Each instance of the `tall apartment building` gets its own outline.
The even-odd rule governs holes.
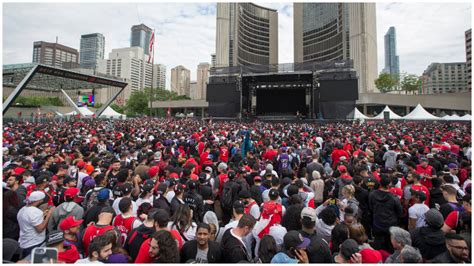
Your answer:
[[[171,91],[175,92],[179,95],[186,95],[187,97],[191,97],[190,92],[190,71],[183,66],[182,67],[181,65],[171,69]]]
[[[472,53],[471,55],[472,48],[471,35],[471,29],[470,29],[465,32],[466,57],[466,61],[467,83],[467,90],[470,91],[471,91],[472,87],[472,79],[471,81],[472,73],[472,63],[471,59]]]
[[[434,63],[430,64],[423,74],[422,79],[423,77],[422,89],[421,93],[426,94],[448,93],[461,92],[467,92],[467,87],[466,62],[455,62],[453,63]]]
[[[318,61],[343,60],[352,59],[359,78],[359,92],[377,92],[374,82],[377,77],[377,59],[376,14],[375,3],[294,3],[294,57],[295,63]]]
[[[384,72],[387,73],[391,74],[392,76],[396,77],[400,74],[399,65],[399,56],[397,55],[396,42],[396,31],[395,27],[391,26],[384,37],[385,53],[385,65]]]
[[[199,99],[197,95],[198,93],[198,85],[197,81],[190,81],[190,98],[193,99]]]
[[[79,54],[77,50],[73,48],[57,43],[50,43],[42,41],[38,41],[33,43],[33,58],[32,62],[35,63],[42,64],[55,67],[63,67],[63,63],[72,63],[79,64]]]
[[[251,3],[240,3],[218,2],[217,7],[216,44],[216,67],[220,67],[244,65],[261,65],[278,64],[278,14],[276,10],[267,8]]]
[[[133,89],[134,90],[142,90],[145,88],[150,88],[152,84],[152,64],[147,62],[147,57],[141,47],[129,47],[125,48],[113,49],[109,54],[109,58],[105,60],[100,60],[98,66],[98,72],[121,78],[125,78],[130,85],[124,93],[124,99],[128,100]]]
[[[131,47],[135,47],[136,46],[141,47],[146,55],[149,55],[149,45],[152,32],[152,29],[147,26],[143,24],[139,24],[141,25],[135,25],[131,27]]]
[[[89,34],[81,35],[80,46],[80,64],[81,68],[93,69],[97,68],[98,61],[104,59],[105,47],[105,37],[100,33]]]
[[[196,89],[195,99],[206,99],[206,90],[209,79],[210,64],[208,63],[200,63],[197,68],[197,91]]]
[[[167,69],[165,65],[161,64],[154,64],[153,69],[153,88],[157,88],[166,89],[166,71]]]

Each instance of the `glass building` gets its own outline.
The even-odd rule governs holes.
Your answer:
[[[396,47],[396,32],[395,27],[390,27],[384,37],[385,51],[385,65],[384,72],[388,73],[394,76],[398,76],[400,72],[399,67],[399,57],[397,56]]]
[[[105,45],[105,38],[102,34],[98,33],[89,34],[81,35],[80,48],[80,64],[81,68],[96,69],[98,61],[104,59]]]
[[[141,25],[136,25],[132,26],[131,31],[131,47],[133,47],[137,46],[142,47],[146,55],[150,55],[149,52],[149,45],[152,32],[152,29],[147,26],[143,24],[139,24]]]

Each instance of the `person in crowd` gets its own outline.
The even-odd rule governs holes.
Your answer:
[[[103,235],[94,238],[90,243],[88,247],[88,251],[89,255],[86,258],[77,260],[75,263],[78,264],[86,264],[99,263],[103,263],[107,261],[110,255],[112,255],[112,240],[108,237]]]
[[[440,254],[430,261],[430,263],[470,263],[469,254],[470,256],[470,250],[465,239],[461,236],[453,233],[449,233],[445,235],[446,241],[446,251]]]
[[[269,235],[265,235],[260,241],[260,247],[258,251],[258,263],[270,263],[272,259],[276,254],[278,250],[278,248],[275,240],[273,236]]]
[[[310,243],[310,239],[304,237],[297,231],[294,230],[287,233],[284,238],[284,249],[278,253],[272,258],[271,263],[309,263],[309,259],[306,250]]]
[[[426,195],[421,191],[415,191],[411,194],[415,199],[415,204],[408,209],[409,220],[408,227],[409,231],[415,228],[425,227],[425,213],[429,210],[428,206],[423,203],[426,199]]]
[[[34,191],[27,197],[27,205],[19,210],[17,217],[20,231],[19,238],[20,247],[23,249],[23,257],[28,256],[35,247],[41,246],[46,239],[46,233],[47,225],[56,207],[47,207],[43,210],[38,207],[44,203],[46,196],[44,192],[38,191]]]
[[[82,244],[86,255],[88,255],[89,246],[92,240],[96,237],[101,235],[110,230],[116,230],[117,235],[120,235],[120,232],[111,224],[113,220],[115,213],[114,208],[107,206],[102,208],[99,214],[97,223],[92,223],[88,225],[83,234],[82,239]]]
[[[243,261],[251,262],[252,258],[251,250],[248,250],[245,244],[242,239],[251,233],[255,225],[256,221],[254,217],[248,214],[244,214],[239,220],[237,227],[233,228],[229,228],[224,234],[222,238],[221,244],[222,254],[224,254],[223,262],[228,263],[235,263]]]
[[[310,244],[307,249],[307,253],[310,263],[330,263],[332,259],[331,256],[331,252],[329,248],[329,243],[324,240],[320,235],[316,233],[315,224],[317,219],[316,212],[313,208],[305,207],[301,212],[301,219],[302,229],[298,232],[304,237],[310,239]]]
[[[458,202],[457,197],[457,190],[452,186],[446,185],[442,185],[441,188],[443,196],[446,202],[440,206],[439,210],[443,216],[445,220],[449,214],[453,211],[463,211],[463,208],[464,209],[462,204]]]
[[[316,222],[316,230],[319,235],[328,243],[331,239],[331,233],[336,224],[340,221],[339,220],[337,212],[338,208],[336,206],[330,207],[329,205],[332,199],[328,199],[321,205],[316,209],[316,214],[318,218]]]
[[[351,239],[347,239],[340,245],[340,249],[339,252],[335,253],[334,260],[334,262],[339,264],[358,263],[362,263],[362,256],[359,251],[358,243],[355,240]]]
[[[445,237],[444,233],[441,229],[444,223],[443,217],[439,211],[435,209],[431,209],[425,213],[425,221],[427,226],[414,229],[410,232],[412,240],[412,246],[419,249],[422,256],[425,261],[431,260],[436,256],[442,253],[446,250],[445,241]]]
[[[69,245],[70,246],[74,245],[80,254],[83,254],[84,251],[80,237],[80,229],[83,222],[83,220],[75,220],[74,216],[69,216],[63,220],[62,221],[59,225],[59,229],[63,232],[64,236],[64,241],[65,245]]]
[[[216,263],[221,261],[221,248],[219,244],[215,242],[210,240],[210,233],[211,229],[209,225],[204,223],[200,223],[197,227],[196,234],[196,239],[186,242],[183,246],[181,250],[180,257],[182,263],[186,263],[190,261],[197,263]]]
[[[18,213],[20,208],[20,203],[18,198],[18,194],[14,191],[10,190],[3,191],[3,237],[11,239],[18,240],[20,231],[19,224],[17,218]]]
[[[64,202],[59,205],[54,211],[52,216],[48,223],[48,231],[57,230],[59,225],[63,219],[69,216],[72,216],[79,220],[83,218],[84,213],[84,209],[78,204],[74,201],[79,193],[79,189],[75,188],[67,188],[64,193]]]
[[[385,263],[401,263],[400,258],[401,260],[400,256],[401,252],[405,246],[411,246],[412,242],[411,240],[411,236],[409,232],[399,227],[393,226],[389,228],[389,229],[391,237],[391,243],[393,247],[394,251],[394,253],[389,256],[386,260]],[[420,254],[420,258],[421,260],[421,256]]]
[[[187,204],[180,206],[176,213],[171,217],[171,221],[169,222],[168,227],[172,230],[178,231],[185,243],[186,242],[195,239],[196,230],[198,225],[193,221],[193,211]]]
[[[422,257],[419,250],[411,246],[407,245],[406,246],[405,245],[401,251],[400,250],[399,261],[401,263],[413,263],[411,264],[417,263],[421,263],[422,261]]]
[[[130,232],[134,229],[138,228],[142,224],[138,218],[132,214],[133,210],[132,201],[130,198],[124,198],[120,201],[119,206],[120,214],[116,216],[112,222],[113,226],[117,228],[120,232],[122,245],[125,245],[127,241],[127,237]]]

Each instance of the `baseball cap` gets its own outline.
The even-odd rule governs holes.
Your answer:
[[[83,169],[86,165],[86,163],[82,160],[81,160],[77,162],[76,165],[79,169]]]
[[[428,158],[434,158],[434,157],[433,153],[429,153],[425,156]]]
[[[448,166],[449,169],[458,169],[458,165],[455,163],[449,163]]]
[[[174,191],[180,193],[184,191],[186,187],[184,187],[186,186],[180,183],[179,183],[175,185]]]
[[[367,248],[361,251],[360,252],[360,253],[362,257],[362,263],[371,263],[373,264],[381,262],[383,258],[382,257],[381,253],[379,251]]]
[[[340,159],[342,161],[346,161],[347,159],[347,157],[345,156],[341,156]]]
[[[168,186],[164,181],[162,184],[161,182],[158,186],[157,190],[158,194],[164,194],[168,188]]]
[[[159,167],[158,166],[154,166],[150,168],[148,172],[149,176],[152,177],[156,176],[157,175],[159,171]]]
[[[254,179],[254,181],[260,181],[263,179],[259,176],[255,176]]]
[[[279,194],[278,190],[274,189],[270,189],[269,193],[269,197],[272,198],[276,198],[280,195]]]
[[[38,191],[34,191],[29,195],[28,200],[29,202],[33,202],[43,200],[45,197],[46,196],[44,192]]]
[[[110,194],[110,190],[106,188],[102,188],[104,189],[101,189],[97,195],[97,200],[101,201],[109,199]]]
[[[233,209],[238,210],[240,209],[243,213],[243,211],[245,208],[245,204],[242,200],[238,200],[236,201],[235,201],[233,205]]]
[[[289,250],[290,248],[303,249],[307,248],[308,247],[310,243],[310,239],[303,237],[298,231],[294,230],[292,230],[287,233],[284,237],[284,243],[285,249]]]
[[[422,157],[421,156],[420,161],[423,161],[428,162],[428,159],[426,157]]]
[[[211,173],[212,173],[212,167],[208,166],[204,168],[204,171]]]
[[[188,182],[189,189],[197,189],[198,185],[199,185],[197,181],[193,180],[192,180]]]
[[[425,213],[425,220],[427,224],[431,227],[436,228],[441,228],[444,224],[444,220],[442,214],[436,209],[432,208]]]
[[[239,192],[239,197],[242,199],[247,199],[251,198],[251,195],[249,191],[247,190],[243,190]]]
[[[45,175],[40,175],[42,176],[37,177],[35,180],[36,185],[42,184],[47,182],[49,181],[49,177]]]
[[[24,180],[24,184],[25,183],[35,184],[35,178],[32,176],[30,176]]]
[[[73,198],[81,191],[77,188],[73,187],[72,188],[68,188],[64,193],[65,198],[66,197]]]
[[[68,175],[66,175],[64,179],[64,184],[66,184],[72,181],[76,181],[75,178],[72,177]]]
[[[122,190],[122,186],[116,185],[113,189],[113,195],[116,196],[121,197],[123,194]]]
[[[303,217],[307,217],[311,219],[311,221],[316,221],[317,217],[315,209],[308,207],[304,207],[301,213],[301,217],[303,220]]]
[[[153,181],[151,180],[147,180],[143,185],[142,190],[146,192],[151,192],[153,190],[154,186]]]
[[[64,241],[64,234],[62,231],[58,230],[53,230],[55,231],[50,232],[47,239],[46,244],[48,246],[56,244],[61,242]]]
[[[122,186],[122,191],[123,195],[125,195],[129,193],[133,190],[133,185],[130,183],[124,183]]]
[[[74,216],[69,216],[63,220],[59,225],[59,229],[63,231],[67,230],[74,227],[78,226],[82,224],[84,220],[80,219],[81,220],[75,220]]]
[[[339,172],[343,172],[347,171],[347,170],[346,166],[342,165],[340,165],[339,167],[338,165],[338,170]]]

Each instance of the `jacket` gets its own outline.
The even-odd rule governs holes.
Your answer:
[[[376,190],[371,192],[369,196],[369,208],[372,212],[373,216],[373,228],[384,231],[388,231],[389,227],[398,225],[399,219],[402,215],[402,207],[399,199],[395,196],[389,192],[384,191],[380,190]]]
[[[133,262],[137,258],[140,248],[144,241],[152,237],[153,233],[157,232],[155,231],[154,227],[147,227],[143,224],[138,227],[137,228],[132,230],[127,237],[127,240],[124,246],[124,247],[129,253],[129,254]]]
[[[171,208],[170,204],[166,198],[162,193],[159,197],[154,200],[153,205],[154,208],[162,209],[165,210],[171,217]]]
[[[244,244],[231,234],[232,228],[229,228],[224,234],[221,241],[221,246],[222,254],[224,254],[223,263],[237,263],[243,261],[249,261],[249,255]]]
[[[181,250],[181,263],[185,263],[189,260],[194,260],[197,254],[198,243],[197,240],[192,240],[187,242],[183,245],[183,246]],[[209,241],[208,244],[208,248],[207,259],[208,263],[220,263],[221,261],[221,248],[219,244],[217,242],[213,241]]]
[[[418,248],[424,260],[430,260],[447,250],[446,248],[444,232],[440,229],[435,229],[431,227],[423,227],[414,229],[410,232],[412,240],[412,246]]]
[[[434,260],[429,261],[429,263],[460,263],[462,262],[455,261],[450,254],[449,251],[446,251],[441,254],[440,254],[433,259]]]
[[[357,186],[355,186],[355,190],[354,197],[359,203],[358,207],[361,215],[361,221],[372,221],[371,218],[371,212],[370,214],[368,199],[369,201],[369,194],[367,190],[361,187]]]
[[[76,220],[82,219],[84,214],[84,210],[81,206],[74,202],[65,202],[61,204],[54,210],[54,211],[48,223],[48,232],[50,232],[54,230],[58,230],[59,225],[62,220],[69,216],[74,216]]]

